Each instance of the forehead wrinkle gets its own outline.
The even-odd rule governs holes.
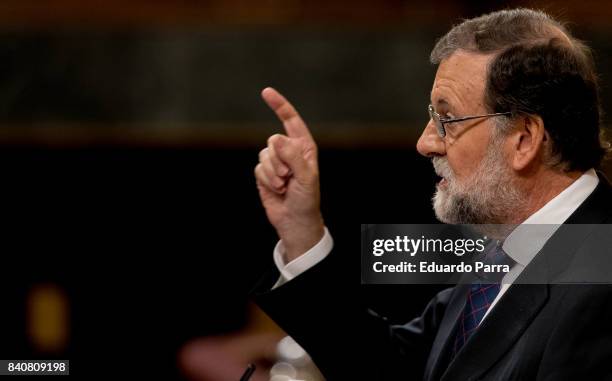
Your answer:
[[[452,101],[454,105],[466,107],[463,111],[475,111],[483,106],[483,99],[486,79],[488,71],[488,66],[493,56],[492,54],[483,55],[460,50],[456,52],[440,63],[434,82],[432,93],[432,98],[437,96]]]
[[[451,79],[437,79],[434,84],[434,87],[432,91],[432,98],[433,102],[437,104],[441,102],[438,101],[443,101],[449,105],[455,108],[460,107],[464,105],[466,101],[461,94],[463,92],[457,90],[457,86],[461,87],[461,83],[459,81]]]

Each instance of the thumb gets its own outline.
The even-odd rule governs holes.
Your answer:
[[[303,184],[310,183],[313,178],[316,174],[316,164],[314,167],[310,165],[307,159],[309,153],[304,151],[304,147],[301,139],[292,139],[282,135],[281,135],[273,142],[274,148],[280,160],[286,164],[290,168],[293,175],[297,181]]]

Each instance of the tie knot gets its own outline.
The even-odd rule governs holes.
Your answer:
[[[487,270],[491,268],[495,271],[491,272],[486,270],[477,272],[477,277],[487,283],[499,283],[506,273],[502,271],[497,271],[500,269],[497,265],[507,265],[511,269],[516,263],[503,249],[503,241],[498,240],[491,243],[482,260]]]
[[[503,242],[498,240],[499,241],[495,241],[491,250],[489,250],[485,256],[484,261],[486,264],[493,265],[507,264],[511,264],[513,261],[507,254],[503,249]]]

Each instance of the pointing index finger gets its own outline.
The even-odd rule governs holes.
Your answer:
[[[276,114],[283,123],[287,135],[292,138],[297,138],[304,137],[312,141],[312,137],[307,126],[293,106],[286,98],[273,88],[267,87],[261,93],[262,97],[267,104]]]

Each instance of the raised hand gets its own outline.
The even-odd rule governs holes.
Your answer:
[[[272,135],[268,140],[267,147],[259,152],[259,162],[255,168],[255,175],[260,197],[269,221],[275,228],[286,249],[285,259],[287,263],[303,254],[320,240],[324,233],[324,224],[320,209],[319,173],[316,144],[308,128],[295,109],[281,94],[269,86],[263,90],[261,94],[264,100],[276,114],[283,124],[286,135],[280,134]]]

